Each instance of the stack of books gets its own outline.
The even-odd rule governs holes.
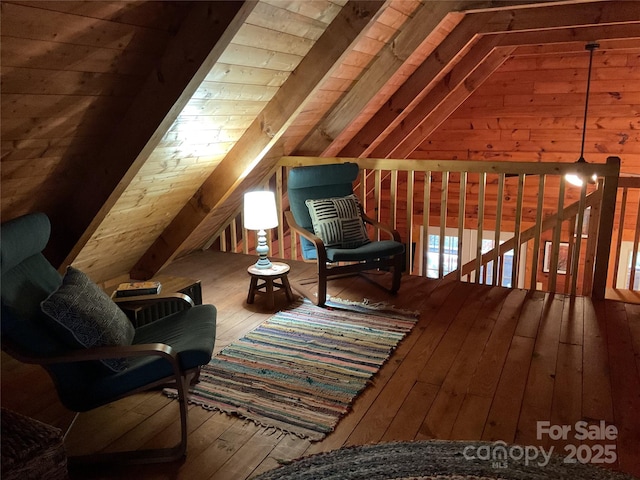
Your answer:
[[[142,295],[158,294],[161,290],[161,286],[160,282],[150,281],[143,281],[139,282],[120,283],[115,292],[115,297],[126,297]]]

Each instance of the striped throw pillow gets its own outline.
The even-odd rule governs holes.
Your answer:
[[[354,194],[348,196],[313,200],[306,200],[306,204],[310,214],[314,231],[317,236],[322,239],[326,247],[341,248],[355,248],[370,243],[365,226],[360,213],[359,202]]]

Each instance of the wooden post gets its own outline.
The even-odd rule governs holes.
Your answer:
[[[616,202],[617,191],[620,167],[620,157],[607,157],[607,165],[616,168],[616,175],[606,175],[603,190],[603,195],[601,204],[600,221],[598,232],[598,237],[595,264],[593,285],[591,294],[593,298],[602,299],[605,297],[610,251],[612,239]]]

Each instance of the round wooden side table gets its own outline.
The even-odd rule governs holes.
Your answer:
[[[247,298],[247,303],[252,305],[256,294],[266,294],[268,307],[272,309],[275,307],[275,299],[274,294],[276,289],[284,291],[288,300],[291,302],[295,299],[290,286],[287,275],[290,270],[289,265],[273,261],[271,267],[266,269],[260,269],[253,265],[249,266],[247,270],[251,277],[250,286]]]

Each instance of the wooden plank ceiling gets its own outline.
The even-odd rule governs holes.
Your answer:
[[[259,184],[282,155],[553,161],[574,161],[579,153],[588,60],[585,43],[597,40],[601,45],[595,54],[585,156],[596,163],[613,154],[621,156],[623,172],[640,175],[640,8],[628,1],[432,1],[264,0],[255,2],[151,2],[3,1],[1,8],[2,156],[1,213],[3,221],[31,211],[43,210],[53,218],[53,238],[47,254],[58,265],[74,264],[100,282],[131,272],[134,278],[148,277],[179,256],[203,247],[239,207],[243,192]]]

